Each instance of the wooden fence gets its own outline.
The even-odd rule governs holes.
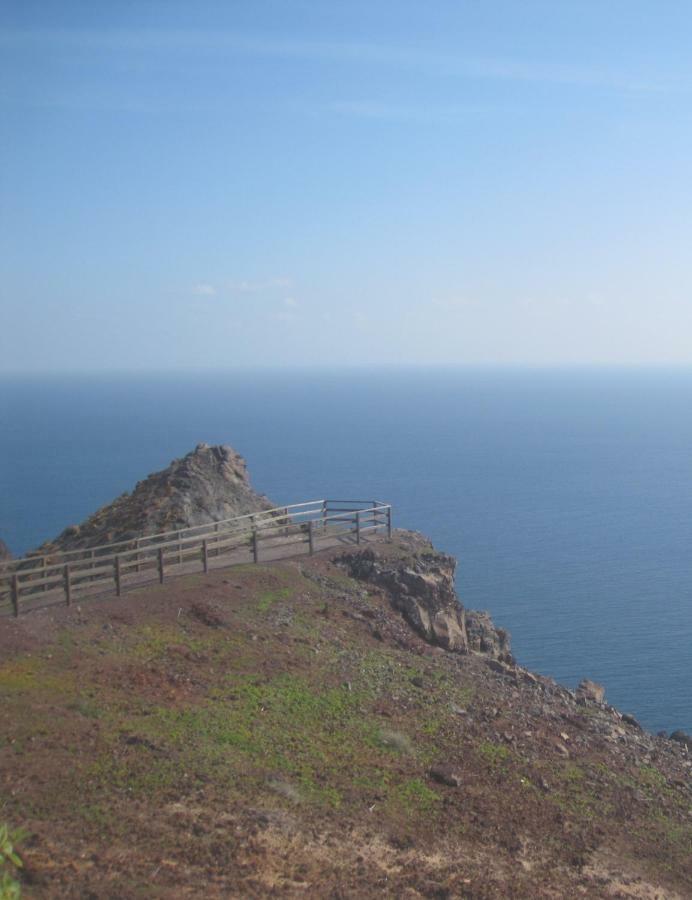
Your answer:
[[[163,583],[165,577],[244,563],[292,556],[303,552],[314,553],[318,547],[341,540],[353,540],[358,544],[366,533],[383,532],[391,539],[392,519],[390,505],[379,501],[337,500],[315,500],[240,516],[212,523],[81,549],[29,556],[0,563],[0,614],[18,614],[55,603],[71,604],[77,600],[115,592],[118,596],[127,588],[137,587],[153,580]]]

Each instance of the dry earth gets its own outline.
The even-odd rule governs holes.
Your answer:
[[[39,898],[233,897],[562,898],[568,897],[679,898],[692,897],[692,801],[689,752],[682,745],[646,734],[607,706],[582,701],[548,680],[479,654],[452,653],[424,642],[405,621],[385,588],[350,578],[332,550],[307,558],[193,576],[81,607],[50,609],[0,623],[0,822],[26,831],[18,847],[25,864],[21,877],[24,896]],[[411,551],[400,541],[375,546],[385,560]]]

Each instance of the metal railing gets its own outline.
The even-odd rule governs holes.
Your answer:
[[[129,587],[138,587],[153,580],[163,583],[165,577],[253,562],[291,556],[303,552],[314,553],[320,543],[353,535],[356,543],[369,533],[385,532],[391,538],[391,505],[375,500],[314,500],[247,514],[207,524],[78,549],[33,555],[0,563],[0,614],[12,612],[13,616],[54,603],[71,604],[75,601],[114,592],[119,595]]]

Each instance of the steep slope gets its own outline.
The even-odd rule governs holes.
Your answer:
[[[56,539],[47,542],[38,549],[42,552],[77,549],[120,540],[207,523],[273,507],[266,497],[254,491],[250,484],[245,461],[231,446],[209,446],[203,443],[185,456],[172,462],[166,469],[152,474],[138,483],[132,492],[124,494],[89,517],[84,523],[66,528]]]
[[[451,560],[418,535],[399,531],[392,543],[370,542],[297,559],[190,576],[110,600],[40,612],[0,623],[0,820],[29,833],[19,844],[27,896],[35,898],[124,897],[509,898],[692,897],[692,764],[686,744],[652,736],[605,703],[595,687],[577,695],[514,664],[506,637],[486,617],[478,640],[449,583]]]

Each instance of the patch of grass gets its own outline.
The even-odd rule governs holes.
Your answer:
[[[406,755],[411,755],[413,752],[413,747],[409,738],[403,733],[391,730],[380,730],[377,735],[377,740],[379,745],[395,752]]]
[[[10,831],[8,824],[1,824],[0,829],[0,900],[19,900],[21,893],[21,886],[14,876],[18,870],[24,866],[15,846],[22,837],[21,833]]]
[[[74,711],[87,718],[98,719],[103,715],[103,711],[93,698],[85,695],[83,695],[67,705],[67,709]]]
[[[407,816],[424,815],[433,811],[441,799],[439,795],[429,787],[419,778],[412,778],[392,788],[389,797],[389,802],[403,811]]]
[[[567,784],[576,785],[580,784],[585,779],[584,771],[578,766],[572,763],[568,763],[562,770],[562,778]]]
[[[668,782],[666,777],[654,766],[643,765],[639,767],[638,776],[638,780],[644,786],[655,792],[669,792]]]
[[[50,693],[71,693],[74,688],[74,680],[69,673],[58,673],[50,670],[46,662],[35,657],[26,657],[21,659],[13,660],[0,666],[0,691],[8,693],[25,693],[29,692]]]
[[[483,760],[493,768],[501,767],[509,758],[511,754],[509,749],[506,746],[488,741],[484,741],[479,744],[477,749],[480,756]]]
[[[275,604],[281,601],[286,600],[294,594],[293,589],[286,587],[265,592],[261,595],[257,603],[257,609],[261,612],[266,612]]]
[[[216,785],[232,786],[238,779],[267,777],[272,773],[281,772],[287,783],[294,784],[306,801],[337,808],[341,802],[341,790],[335,782],[347,780],[347,773],[354,771],[373,726],[358,710],[363,698],[340,687],[314,687],[302,678],[284,673],[265,683],[254,676],[230,676],[206,703],[180,708],[152,707],[146,715],[121,724],[122,733],[138,734],[147,742],[128,747],[125,758],[104,758],[90,774],[104,784],[111,783],[130,792],[150,794],[179,783],[186,772],[188,785],[194,780],[213,780]]]

